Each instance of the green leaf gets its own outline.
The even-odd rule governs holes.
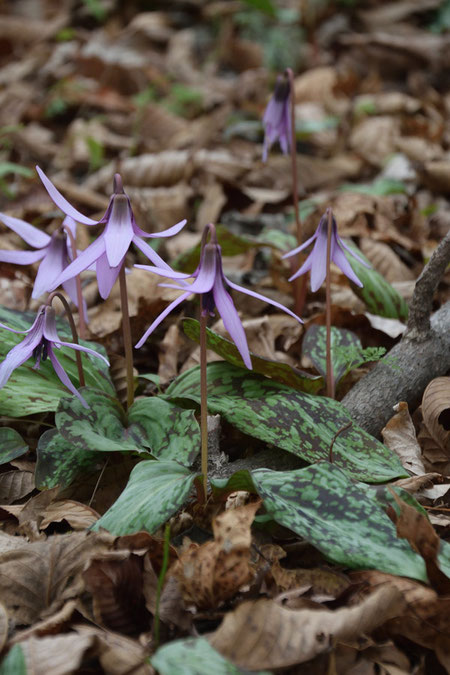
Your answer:
[[[241,254],[253,249],[257,244],[254,239],[236,235],[223,225],[219,224],[215,226],[218,242],[221,246],[222,250],[222,255],[227,256],[233,256]],[[189,273],[194,271],[198,264],[200,259],[200,238],[199,243],[176,258],[172,265],[174,269]]]
[[[287,364],[257,356],[251,353],[251,359],[254,373],[256,372],[297,389],[311,393],[315,393],[323,387],[323,379],[319,377],[310,375]],[[231,364],[247,370],[239,352],[234,343],[207,328],[207,347],[213,351]],[[182,321],[185,334],[191,339],[199,343],[200,326],[198,321],[194,319],[186,319]]]
[[[345,192],[352,192],[376,196],[387,196],[395,194],[406,194],[406,187],[404,183],[400,181],[388,178],[379,178],[370,184],[344,184],[340,187],[340,191]]]
[[[260,11],[269,15],[273,17],[277,17],[277,12],[276,8],[270,0],[243,0],[246,4],[251,6]]]
[[[244,675],[244,671],[235,666],[216,651],[204,637],[198,638],[189,638],[173,641],[159,648],[151,658],[151,663],[160,675]],[[269,671],[260,671],[254,675],[270,675]]]
[[[341,378],[361,361],[362,346],[358,337],[351,331],[331,326],[331,356],[334,380],[336,385]],[[302,345],[302,354],[310,359],[314,366],[321,375],[326,379],[326,336],[327,332],[325,326],[313,325],[306,331]]]
[[[27,670],[24,652],[20,644],[15,644],[10,650],[3,660],[0,665],[0,675],[27,675]]]
[[[38,370],[34,369],[35,362],[32,358],[14,371],[6,384],[0,391],[0,415],[19,417],[36,413],[56,410],[61,396],[68,396],[68,391],[57,376],[49,359],[42,363]],[[96,357],[82,354],[82,359],[87,387],[94,387],[114,396],[115,391],[109,375],[109,368],[102,360]],[[37,316],[33,313],[19,313],[0,306],[0,321],[15,330],[27,330]],[[63,346],[58,352],[57,357],[75,387],[79,388],[78,372],[74,350]],[[17,344],[25,337],[0,328],[0,361]],[[61,319],[57,319],[58,333],[62,339],[72,342],[71,333],[67,323]],[[91,348],[106,356],[104,348],[96,343],[80,340],[80,344]]]
[[[208,365],[208,408],[211,413],[219,413],[231,424],[247,434],[295,454],[310,463],[328,459],[330,446],[336,434],[351,421],[349,414],[339,402],[323,397],[312,396],[223,362],[216,362]],[[397,456],[386,447],[353,423],[334,440],[333,455],[335,463],[358,479],[370,482],[381,482],[407,475]],[[172,400],[186,399],[200,403],[200,373],[198,365],[182,374],[167,389],[166,396]]]
[[[278,472],[266,470],[252,471],[252,478],[268,512],[278,523],[290,529],[310,542],[332,561],[356,569],[375,569],[401,576],[406,576],[423,581],[427,579],[424,561],[409,545],[406,540],[397,538],[395,527],[385,512],[386,506],[395,503],[386,486],[374,487],[352,481],[348,475],[333,464],[322,462],[313,466],[289,472]],[[442,568],[447,574],[450,569],[450,545],[442,542],[439,560]],[[396,492],[406,501],[423,512],[420,506],[403,489],[395,488]]]
[[[249,471],[245,469],[236,472],[227,478],[212,478],[210,482],[212,487],[214,496],[218,498],[235,491],[243,491],[254,492],[256,491]]]
[[[37,460],[35,472],[35,484],[39,490],[48,489],[58,486],[67,487],[81,474],[86,473],[101,465],[105,458],[103,453],[85,449],[84,443],[69,443],[55,428],[45,432],[39,439],[36,451],[37,455]]]
[[[131,407],[128,414],[129,434],[137,443],[149,448],[154,456],[160,460],[175,460],[187,467],[192,464],[200,449],[201,440],[199,426],[192,410],[183,409],[158,397],[150,397],[136,400]]]
[[[98,520],[93,529],[104,528],[113,534],[120,535],[130,534],[142,530],[153,533],[171,517],[186,501],[191,491],[193,483],[197,476],[176,462],[168,461],[149,460],[141,462],[132,470],[126,488],[109,510]]]
[[[0,428],[0,464],[3,464],[23,455],[28,451],[28,447],[16,430],[6,427]]]
[[[352,289],[362,300],[366,305],[369,311],[373,314],[389,318],[399,319],[401,321],[406,321],[408,316],[408,307],[406,302],[381,274],[372,268],[368,269],[352,256],[348,252],[344,251],[345,255],[353,270],[363,284],[361,288],[352,283]],[[352,241],[347,240],[346,243],[364,260],[370,264],[368,260]]]
[[[57,427],[60,433],[70,444],[87,450],[104,452],[119,451],[142,451],[141,445],[128,436],[128,432],[124,429],[125,414],[118,400],[101,391],[85,388],[80,390],[90,407],[86,409],[76,397],[63,397],[60,402],[55,417]]]

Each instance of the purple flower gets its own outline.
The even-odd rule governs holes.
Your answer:
[[[278,76],[273,95],[270,100],[266,108],[263,118],[263,124],[265,128],[265,132],[263,152],[263,162],[267,160],[268,150],[278,138],[283,154],[288,154],[290,149],[292,130],[291,126],[290,103],[290,83],[286,76]]]
[[[20,331],[12,329],[0,322],[2,328],[15,333],[25,333],[26,337],[23,341],[12,348],[0,365],[0,389],[5,385],[14,370],[20,366],[32,356],[36,361],[34,368],[38,369],[41,361],[45,361],[49,357],[55,371],[61,381],[80,401],[85,408],[89,407],[85,400],[73,385],[61,364],[54,353],[54,349],[65,346],[94,355],[102,359],[109,365],[108,360],[100,354],[89,348],[73,343],[62,341],[57,334],[55,312],[50,306],[42,305],[32,326],[27,331]]]
[[[31,298],[36,299],[53,288],[58,277],[73,259],[73,252],[63,227],[69,227],[74,237],[76,236],[76,223],[72,218],[66,217],[62,225],[50,236],[28,223],[20,219],[0,213],[0,220],[8,227],[18,234],[31,246],[37,250],[27,251],[0,250],[0,262],[12,263],[22,265],[27,265],[42,260],[37,273]],[[78,301],[75,279],[69,279],[63,283],[63,287],[74,304],[78,307]],[[86,305],[82,309],[87,320]]]
[[[244,329],[231,297],[226,289],[226,286],[266,302],[288,313],[298,321],[303,323],[301,319],[281,304],[260,294],[237,285],[232,282],[224,276],[222,268],[221,248],[217,241],[215,227],[211,224],[205,227],[202,239],[202,246],[200,262],[196,270],[191,274],[184,274],[175,271],[144,265],[135,266],[172,279],[182,280],[180,286],[168,284],[161,284],[184,292],[160,314],[146,331],[135,347],[140,348],[149,336],[170,312],[193,293],[201,295],[201,305],[203,314],[213,315],[216,307],[227,330],[240,353],[246,367],[251,369],[252,365]],[[190,286],[183,280],[193,277],[194,281]],[[208,232],[210,233],[210,242],[206,243]]]
[[[283,256],[285,258],[295,255],[315,241],[313,249],[303,264],[295,274],[290,277],[290,282],[311,269],[311,290],[314,292],[319,289],[326,277],[327,240],[328,224],[328,216],[331,209],[327,209],[326,213],[321,218],[319,224],[314,235],[301,245]],[[350,253],[353,257],[365,266],[369,268],[370,266],[345,244],[339,236],[337,230],[337,225],[334,216],[332,216],[331,259],[351,281],[361,288],[363,285],[352,269],[344,253],[344,249]]]
[[[170,269],[162,259],[142,238],[148,238],[169,237],[179,232],[185,224],[186,219],[164,231],[153,234],[145,233],[136,223],[129,199],[123,189],[121,177],[118,173],[114,175],[114,191],[107,209],[104,215],[99,222],[86,217],[73,207],[61,194],[39,167],[36,167],[40,177],[51,198],[64,213],[80,223],[87,225],[105,224],[104,232],[64,270],[55,281],[54,288],[72,278],[89,267],[95,262],[99,291],[102,298],[107,298],[116,280],[122,266],[127,252],[131,243],[135,244],[154,264],[162,268]]]

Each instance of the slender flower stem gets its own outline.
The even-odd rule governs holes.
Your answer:
[[[163,559],[157,584],[157,588],[154,619],[153,630],[154,645],[156,650],[159,645],[160,639],[160,601],[165,579],[169,564],[170,542],[170,525],[166,524],[165,528],[163,546]]]
[[[48,297],[46,304],[50,307],[54,298],[58,297],[62,303],[66,312],[67,317],[71,328],[73,343],[79,344],[77,330],[69,304],[61,293],[57,291],[53,291]],[[83,367],[82,363],[81,354],[77,349],[75,353],[78,372],[79,378],[80,387],[85,387],[85,380]]]
[[[203,481],[204,497],[206,502],[207,490],[208,458],[208,441],[207,418],[207,357],[206,336],[207,314],[203,312],[202,302],[200,308],[200,378],[201,400],[200,420],[201,422],[201,465],[203,477]]]
[[[123,262],[119,274],[120,292],[122,315],[122,324],[124,348],[124,353],[126,365],[127,385],[127,408],[130,408],[134,400],[134,385],[133,362],[131,331],[128,304],[127,288],[125,270],[125,265]]]
[[[78,304],[78,310],[79,330],[80,338],[85,339],[87,334],[85,321],[83,300],[81,283],[81,279],[79,273],[75,277],[76,289]],[[64,226],[64,230],[69,238],[71,245],[73,260],[74,262],[77,257],[77,250],[75,237],[69,227]]]
[[[332,229],[332,221],[333,217],[331,208],[327,208],[328,221],[327,240],[326,265],[326,370],[327,392],[327,396],[334,399],[334,379],[331,355],[331,279],[330,275],[331,253]]]

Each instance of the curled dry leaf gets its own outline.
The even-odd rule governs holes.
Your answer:
[[[138,675],[152,675],[155,671],[148,662],[148,652],[146,648],[137,641],[120,635],[91,626],[83,625],[79,625],[74,627],[80,637],[85,639],[88,637],[96,639],[96,643],[99,655],[99,659],[105,673],[109,675],[123,675],[127,674]]]
[[[250,670],[282,668],[307,661],[328,650],[333,642],[350,641],[370,632],[385,622],[401,613],[403,605],[401,592],[393,586],[383,586],[367,597],[358,605],[333,611],[325,609],[310,609],[292,610],[284,608],[272,600],[266,599],[243,603],[235,610],[227,615],[220,626],[209,638],[210,644],[223,655],[239,667]]]
[[[34,489],[34,474],[29,471],[17,471],[13,470],[0,474],[0,502],[7,504],[11,504],[32,492]]]
[[[409,413],[408,404],[405,402],[400,402],[393,407],[396,413],[382,430],[382,435],[385,445],[398,455],[404,468],[417,475],[422,475],[426,473],[421,456],[421,449],[416,437],[415,429]]]
[[[180,560],[171,568],[171,572],[179,582],[185,602],[194,604],[200,608],[210,608],[235,595],[239,588],[252,578],[250,563],[251,525],[261,502],[255,502],[245,506],[229,510],[216,517],[213,522],[214,541],[208,542],[200,546],[193,544],[180,556]]]
[[[70,675],[79,669],[86,653],[95,643],[94,637],[90,635],[81,635],[74,633],[41,638],[32,637],[18,645],[22,651],[25,659],[26,673],[33,673],[33,675]]]
[[[433,438],[444,451],[446,454],[450,455],[450,377],[439,377],[430,382],[424,392],[422,402],[422,412],[424,421],[429,431]]]
[[[120,172],[126,191],[130,187],[142,187],[153,188],[163,186],[171,186],[183,180],[188,180],[192,172],[192,166],[189,161],[189,153],[185,151],[168,150],[159,153],[149,154],[143,154],[137,157],[132,157],[122,160],[120,167]],[[96,174],[101,178],[102,187],[110,189],[114,175],[117,170],[117,164],[113,162]]]
[[[70,623],[78,604],[78,600],[68,600],[60,610],[43,620],[35,623],[29,628],[17,632],[10,641],[11,645],[26,640],[32,637],[43,637],[62,633]]]
[[[336,598],[347,589],[350,583],[347,577],[343,574],[331,569],[311,568],[313,569],[288,569],[282,568],[278,560],[274,560],[270,572],[280,592],[292,590],[305,585],[310,586],[312,595],[326,596],[329,598]]]
[[[392,249],[391,247],[384,243],[364,237],[360,239],[360,249],[368,259],[374,268],[390,283],[401,281],[409,281],[415,279],[413,272],[406,266]]]
[[[82,530],[87,529],[93,525],[100,516],[95,510],[88,506],[79,502],[72,500],[62,500],[50,504],[45,510],[43,514],[43,519],[40,524],[40,529],[44,530],[52,523],[60,522],[64,520],[75,530]]]
[[[350,136],[349,142],[352,149],[364,158],[370,164],[382,168],[387,156],[394,152],[396,139],[400,134],[400,123],[399,119],[389,116],[377,116],[367,118],[355,126]]]

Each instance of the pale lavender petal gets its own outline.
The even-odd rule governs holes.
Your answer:
[[[55,204],[67,215],[71,217],[78,222],[87,225],[95,225],[99,222],[85,216],[72,206],[57,189],[50,180],[40,168],[36,165],[36,169],[49,195]]]
[[[349,279],[359,287],[363,287],[362,283],[353,270],[345,255],[338,245],[336,245],[333,254],[332,259],[333,261]]]
[[[46,248],[42,249],[39,249],[35,251],[28,251],[0,250],[0,262],[13,263],[13,264],[26,265],[36,262],[45,256],[46,252]]]
[[[36,276],[32,294],[33,299],[40,297],[43,293],[48,292],[52,289],[55,281],[63,271],[67,256],[67,251],[65,239],[57,232],[51,239],[50,245],[46,248],[46,253],[40,265]]]
[[[118,266],[126,254],[132,241],[134,236],[131,207],[127,196],[122,193],[114,196],[112,202],[112,206],[106,227],[103,234],[105,245],[106,254],[110,267],[114,268]]]
[[[33,354],[34,349],[40,344],[43,336],[42,330],[43,322],[43,316],[39,313],[33,325],[29,330],[29,333],[22,342],[14,346],[8,353],[0,365],[0,389],[4,386],[15,369],[27,361]],[[18,333],[19,331],[12,330],[0,323],[4,327],[13,332]],[[40,320],[41,325],[37,325]],[[33,328],[34,332],[30,332]]]
[[[371,265],[364,260],[353,250],[338,236],[337,237],[337,244],[345,249],[357,260],[367,268],[371,269]]]
[[[48,352],[50,360],[56,373],[58,377],[61,381],[69,390],[73,394],[79,399],[84,408],[89,408],[89,406],[85,400],[77,390],[70,380],[64,369],[58,360],[55,354],[51,345],[49,345]]]
[[[135,346],[135,348],[140,348],[145,342],[149,336],[171,311],[189,297],[190,292],[186,292],[181,295],[166,308],[154,321],[146,331],[143,336]]]
[[[326,276],[326,263],[327,259],[326,246],[326,242],[324,247],[319,238],[315,245],[313,250],[310,255],[311,259],[311,289],[314,293],[321,287]]]
[[[43,327],[43,312],[40,311],[43,306],[41,306],[32,325],[29,329],[23,330],[15,330],[0,322],[0,327],[17,334],[27,334],[33,331],[37,331],[41,330],[41,338],[42,336],[42,327],[38,325],[41,321]]]
[[[100,236],[72,262],[65,268],[61,274],[55,281],[52,288],[55,288],[69,279],[74,277],[79,274],[90,266],[105,252],[105,246],[102,235]]]
[[[316,233],[301,245],[298,247],[290,251],[282,256],[283,259],[290,257],[300,252],[307,247],[316,239],[318,235],[316,230]]]
[[[169,237],[175,235],[180,232],[187,222],[187,220],[185,219],[171,227],[166,230],[150,234],[143,231],[139,229],[141,233],[139,233],[141,236],[153,238],[160,238]]]
[[[189,293],[206,293],[212,290],[216,278],[217,258],[217,245],[207,244],[203,250],[201,261],[198,270],[197,278],[195,280],[193,284],[189,285]],[[170,287],[180,290],[184,290],[187,288],[185,283],[183,286],[178,286],[174,284]]]
[[[118,276],[124,260],[122,257],[122,262],[115,267],[110,267],[107,257],[105,253],[97,259],[96,267],[97,279],[100,296],[104,299],[108,297],[115,282]]]
[[[77,224],[71,216],[66,216],[62,223],[62,229],[64,230],[69,229],[75,240],[76,240],[76,234]],[[73,255],[70,237],[66,235],[67,242],[66,242],[68,253],[69,259],[73,261]]]
[[[187,274],[175,271],[171,269],[170,270],[162,269],[158,267],[146,265],[139,264],[135,264],[134,267],[147,270],[158,275],[174,279],[186,279],[192,277],[192,274]]]
[[[240,286],[231,282],[228,278],[224,277],[227,284],[233,289],[256,298],[264,302],[268,303],[289,314],[295,319],[301,323],[303,323],[303,320],[285,306],[263,295]]]
[[[139,248],[157,267],[166,269],[170,271],[171,269],[168,264],[164,261],[154,249],[142,239],[137,236],[133,236],[133,242],[137,248]]]
[[[28,223],[22,220],[5,214],[0,212],[0,220],[7,226],[16,233],[26,242],[31,246],[35,248],[41,248],[46,247],[50,240],[50,236]]]
[[[214,301],[218,311],[223,321],[225,327],[236,346],[243,360],[246,367],[251,370],[252,366],[246,335],[237,311],[230,295],[225,289],[221,275],[217,275],[213,290]]]
[[[312,254],[310,254],[303,264],[289,279],[289,281],[292,281],[296,279],[311,269],[312,261]]]

